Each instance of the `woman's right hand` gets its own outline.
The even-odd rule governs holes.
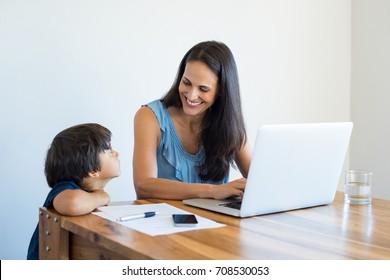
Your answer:
[[[213,185],[212,194],[212,198],[217,199],[225,199],[231,197],[243,197],[244,190],[246,185],[246,178],[241,178],[232,181],[225,184],[214,186]]]

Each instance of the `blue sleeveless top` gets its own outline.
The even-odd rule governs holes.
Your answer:
[[[144,106],[149,107],[154,113],[158,121],[162,135],[160,143],[157,152],[158,178],[162,178],[185,182],[192,183],[203,183],[222,184],[228,181],[228,175],[222,180],[217,182],[211,181],[204,181],[197,175],[197,167],[203,162],[205,154],[203,147],[194,155],[188,153],[185,149],[177,133],[170,115],[167,109],[160,100],[156,100]]]

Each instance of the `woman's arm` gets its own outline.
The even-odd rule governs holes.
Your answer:
[[[244,178],[247,178],[249,171],[250,164],[251,162],[252,152],[249,144],[247,140],[246,142],[237,154],[236,157],[235,161],[237,166],[241,173]]]
[[[99,190],[91,192],[87,192],[83,190],[74,190],[68,189],[63,191],[56,196],[53,201],[53,205],[56,211],[64,215],[75,216],[87,214],[91,212],[98,207],[104,205],[108,204],[110,200],[110,196],[103,190]]]
[[[161,137],[161,131],[157,120],[151,109],[146,107],[142,107],[137,112],[134,119],[134,142],[133,165],[133,177],[136,194],[139,199],[151,198],[178,199],[197,198],[201,197],[224,198],[231,196],[242,196],[242,191],[245,186],[244,179],[234,181],[227,184],[220,185],[189,183],[165,179],[157,178],[157,162],[156,153]]]

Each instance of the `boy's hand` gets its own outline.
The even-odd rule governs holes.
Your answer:
[[[99,204],[96,208],[103,205],[107,205],[110,201],[110,199],[111,199],[109,194],[103,190],[99,190],[91,192],[94,193],[101,199],[100,206]]]

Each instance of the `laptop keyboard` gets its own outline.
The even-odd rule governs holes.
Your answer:
[[[221,204],[218,204],[221,206],[231,208],[240,210],[241,206],[242,201],[241,203],[241,201],[236,201],[238,202],[233,202]]]

